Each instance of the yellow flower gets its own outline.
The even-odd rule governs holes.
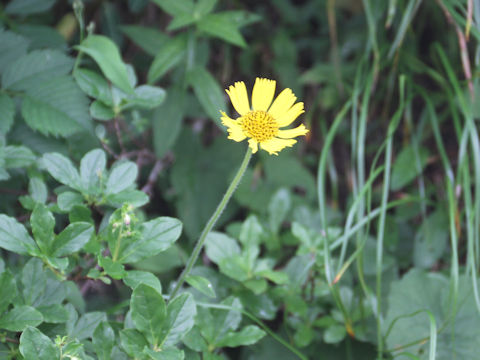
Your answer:
[[[234,120],[222,112],[221,122],[228,128],[228,138],[238,142],[242,141],[249,137],[248,141],[253,153],[257,152],[259,146],[270,154],[278,155],[279,151],[286,147],[290,147],[297,142],[294,137],[305,135],[309,131],[303,124],[295,128],[283,130],[279,129],[290,125],[300,114],[304,113],[304,102],[294,103],[297,99],[289,87],[282,91],[272,103],[274,97],[276,81],[257,77],[252,94],[252,106],[250,107],[247,91],[244,82],[237,82],[226,91],[234,107],[241,117]]]

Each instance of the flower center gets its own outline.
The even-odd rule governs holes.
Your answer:
[[[264,111],[251,111],[242,117],[241,125],[244,132],[248,137],[252,138],[258,142],[261,142],[269,140],[277,135],[279,128],[278,124],[272,116],[268,113]]]

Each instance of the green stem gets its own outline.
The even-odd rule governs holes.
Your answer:
[[[174,289],[170,295],[170,299],[173,299],[180,289],[184,282],[187,275],[188,275],[199,256],[205,242],[207,236],[210,232],[225,208],[244,174],[251,157],[252,151],[249,147],[242,162],[240,167],[218,206],[204,228],[187,263],[185,268],[181,274]]]

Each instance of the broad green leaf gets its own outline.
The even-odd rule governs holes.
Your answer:
[[[48,336],[44,335],[41,331],[33,327],[28,326],[22,334],[20,338],[20,342],[19,349],[25,360],[52,360],[59,359],[59,355],[58,350]]]
[[[106,314],[103,312],[90,312],[81,316],[69,333],[69,335],[74,337],[81,341],[82,340],[89,338],[93,336],[94,331],[101,322],[107,322]]]
[[[115,164],[111,170],[106,183],[106,190],[107,194],[115,194],[127,189],[134,184],[138,174],[138,169],[136,164],[129,161],[119,163]]]
[[[54,304],[61,304],[65,299],[67,295],[66,282],[58,280],[58,278],[50,271],[45,270],[43,272],[46,277],[46,286],[43,286],[43,289],[40,294],[32,304],[32,306],[38,307],[51,305]],[[38,274],[36,278],[39,278]]]
[[[184,358],[184,353],[183,351],[173,347],[167,347],[169,348],[164,348],[158,351],[148,348],[144,348],[144,349],[143,353],[148,355],[151,359],[156,360],[183,360]]]
[[[222,125],[220,120],[219,111],[226,109],[225,97],[223,92],[216,80],[205,68],[197,66],[190,70],[187,75],[189,83],[193,88],[196,96],[205,111],[210,118],[215,121],[219,128],[225,131],[225,126]]]
[[[29,193],[33,200],[38,203],[45,203],[47,199],[48,194],[48,190],[44,181],[39,177],[35,176],[30,178],[29,183]]]
[[[87,69],[76,69],[73,74],[76,81],[81,90],[89,96],[99,100],[103,103],[109,105],[113,105],[112,93],[109,85],[107,81],[101,76],[95,72]]]
[[[14,279],[12,275],[9,271],[3,271],[0,275],[0,314],[4,312],[15,297],[17,292],[16,284]]]
[[[109,194],[105,197],[106,203],[110,205],[116,207],[121,207],[124,203],[128,203],[134,207],[139,207],[149,202],[149,198],[147,194],[142,191],[138,190],[127,190],[114,194]]]
[[[99,256],[98,259],[99,266],[103,268],[106,274],[107,274],[114,279],[118,280],[123,278],[124,277],[126,272],[124,267],[121,263],[113,261],[110,257],[105,257]]]
[[[99,360],[110,360],[113,347],[115,343],[115,335],[114,331],[110,325],[106,322],[101,322],[96,328],[93,334],[92,340],[94,348]]]
[[[65,323],[68,319],[69,314],[63,305],[59,304],[50,304],[52,305],[38,306],[36,309],[43,315],[44,322],[49,323]]]
[[[162,292],[162,289],[160,281],[153,273],[145,271],[133,270],[127,272],[123,279],[124,283],[131,288],[134,289],[141,284],[145,284],[152,287],[160,293]]]
[[[199,0],[195,5],[195,12],[196,12],[201,16],[203,16],[211,12],[215,7],[218,2],[218,0]]]
[[[289,280],[288,275],[282,272],[270,270],[271,269],[269,269],[265,270],[257,271],[256,270],[255,275],[261,276],[277,284],[282,285],[288,283]]]
[[[155,255],[169,248],[180,236],[182,229],[182,223],[177,219],[169,217],[160,217],[147,222],[146,222],[141,225],[141,235],[139,239],[129,244],[123,248],[119,256],[118,261],[125,263],[132,263]]]
[[[174,299],[170,301],[167,307],[167,312],[165,324],[162,330],[162,346],[167,346],[174,345],[180,341],[184,335],[186,335],[192,328],[194,324],[194,320],[196,313],[196,305],[192,295],[188,293],[182,293]]]
[[[47,278],[43,268],[43,264],[41,260],[37,258],[32,258],[24,265],[22,272],[21,282],[23,286],[23,295],[24,301],[26,305],[34,305],[37,300],[43,295],[46,289],[47,282]]]
[[[134,357],[141,353],[144,348],[148,346],[148,344],[145,338],[138,330],[132,329],[125,329],[120,331],[120,340],[122,347],[129,356]]]
[[[179,35],[164,42],[161,48],[157,51],[156,55],[148,72],[147,79],[148,77],[148,83],[152,84],[161,78],[164,74],[178,63],[183,59],[186,51],[187,43],[186,37],[183,35]]]
[[[206,244],[206,253],[209,259],[218,264],[224,259],[230,258],[236,255],[240,255],[241,250],[238,244],[234,239],[230,237],[225,234],[216,232],[212,232],[207,235]]]
[[[228,258],[226,257],[221,260],[218,264],[221,272],[229,277],[241,282],[242,282],[250,278],[252,270],[250,262],[247,257],[238,255],[234,255]]]
[[[426,218],[423,221],[415,237],[413,256],[415,267],[427,269],[432,267],[440,259],[446,250],[449,237],[449,220],[446,211],[441,207],[433,212]]]
[[[255,215],[250,215],[247,219],[242,225],[240,234],[239,239],[248,252],[248,248],[258,246],[261,242],[261,237],[263,233],[263,229],[258,219]]]
[[[27,326],[36,326],[43,322],[43,318],[42,314],[33,307],[24,305],[21,305],[14,308],[8,312],[0,316],[0,329],[4,329],[15,332],[23,331]]]
[[[209,14],[205,16],[197,23],[197,27],[208,34],[216,37],[241,47],[246,47],[246,43],[243,37],[239,31],[239,25],[233,21],[231,15],[228,13],[218,13],[214,14]]]
[[[65,39],[57,28],[52,26],[42,25],[38,25],[31,23],[22,23],[17,26],[15,30],[22,35],[31,41],[30,50],[41,49],[55,49],[64,50],[68,48],[67,43]],[[59,26],[61,27],[62,22],[59,22]]]
[[[61,233],[56,236],[54,241],[51,247],[51,255],[56,257],[60,257],[72,254],[82,249],[85,244],[89,241],[94,231],[92,224],[84,222],[77,222],[68,225]]]
[[[166,319],[166,306],[162,296],[156,289],[144,284],[139,284],[134,290],[131,299],[131,313],[132,319],[137,329],[143,333],[149,342],[151,344],[155,346],[160,344],[163,326],[164,326]]]
[[[54,218],[52,213],[48,210],[46,206],[42,204],[37,204],[34,209],[31,216],[30,221],[31,226],[33,235],[38,246],[44,254],[49,254],[52,241],[53,241],[54,237],[55,218]]]
[[[172,147],[177,139],[181,129],[184,112],[184,92],[179,86],[168,89],[167,99],[161,106],[157,108],[153,114],[153,143],[157,157],[162,158]]]
[[[346,334],[346,330],[345,325],[335,325],[328,327],[325,331],[323,335],[323,339],[325,343],[332,344],[337,344],[341,342],[345,337],[347,333]]]
[[[210,343],[215,344],[223,339],[230,330],[236,330],[240,324],[242,316],[241,312],[242,308],[242,305],[238,298],[230,297],[221,302],[221,304],[231,307],[231,310],[224,310],[216,309],[211,311],[213,315],[213,320],[214,328],[213,333],[209,334],[205,334]]]
[[[155,28],[133,25],[127,25],[125,26],[121,26],[120,28],[133,42],[139,46],[146,52],[151,56],[155,56],[159,51],[168,38],[164,33]]]
[[[34,162],[36,158],[32,151],[28,148],[24,146],[7,146],[4,148],[5,154],[5,168],[15,168],[26,167],[30,165]]]
[[[68,186],[81,191],[83,188],[81,185],[80,176],[77,170],[74,166],[70,159],[60,154],[56,153],[50,153],[44,155],[42,159],[44,165],[51,176],[61,183]]]
[[[193,12],[194,8],[194,4],[192,0],[185,0],[181,1],[173,0],[151,0],[156,4],[163,10],[172,16],[177,16]]]
[[[229,332],[224,336],[220,342],[215,345],[218,347],[234,347],[252,345],[256,343],[267,334],[257,326],[253,325],[245,326],[240,332]]]
[[[83,196],[78,193],[69,191],[65,191],[58,195],[57,199],[57,203],[59,207],[62,211],[64,211],[68,212],[72,210],[74,206],[83,204]]]
[[[0,248],[17,253],[22,255],[33,254],[38,251],[37,247],[34,241],[30,236],[24,226],[15,219],[2,214],[0,214]]]
[[[196,325],[183,337],[182,341],[188,348],[193,350],[197,352],[204,352],[208,351],[208,345],[201,333],[198,325]],[[198,315],[197,318],[198,320]]]
[[[74,60],[58,50],[35,50],[17,60],[9,65],[2,74],[2,79],[3,87],[13,90],[19,90],[28,91],[32,86],[36,86],[43,82],[47,82],[55,77],[62,76],[69,74],[73,66]]]
[[[280,189],[275,193],[270,202],[268,206],[269,220],[270,229],[274,234],[278,234],[282,223],[283,223],[291,206],[291,199],[289,191],[286,189]]]
[[[204,294],[212,298],[215,298],[216,296],[214,289],[210,281],[202,276],[188,275],[185,279],[186,282],[190,285]]]
[[[13,63],[16,59],[20,58],[26,54],[29,42],[26,38],[17,34],[13,32],[0,29],[0,74],[2,74],[5,70],[9,64]]]
[[[147,85],[141,85],[135,89],[135,96],[128,99],[127,105],[123,106],[122,109],[127,109],[131,107],[138,107],[144,109],[153,109],[161,105],[165,99],[166,94],[164,89],[158,87]]]
[[[14,121],[15,113],[15,105],[12,99],[8,95],[4,93],[0,93],[0,133],[6,134],[10,129]],[[1,32],[0,37],[1,39]]]
[[[88,113],[88,99],[78,87],[71,76],[60,76],[47,81],[37,83],[28,88],[27,92],[22,104],[22,115],[26,122],[31,128],[40,132],[45,135],[52,134],[56,136],[68,136],[80,131],[86,131],[93,132],[92,121]]]
[[[129,82],[126,65],[122,60],[120,53],[115,43],[106,36],[98,35],[90,35],[78,46],[75,48],[86,53],[94,59],[106,77],[119,88],[128,94],[133,92],[133,89]]]
[[[94,149],[89,152],[82,158],[80,166],[80,175],[83,183],[83,187],[91,194],[94,193],[98,193],[100,190],[101,179],[106,177],[106,156],[104,151],[100,149]]]
[[[115,117],[115,113],[113,109],[109,106],[98,100],[96,100],[91,103],[89,110],[90,115],[95,119],[105,121],[113,119]]]
[[[424,148],[419,149],[418,160],[419,164],[417,164],[417,156],[413,147],[410,145],[402,149],[395,160],[392,168],[391,183],[391,190],[398,190],[408,184],[419,175],[426,165],[428,157],[428,151]]]
[[[8,14],[25,16],[27,15],[45,12],[49,10],[54,5],[56,0],[13,0],[5,7],[5,12]]]

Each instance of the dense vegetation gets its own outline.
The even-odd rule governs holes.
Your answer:
[[[0,3],[0,359],[50,360],[55,359],[209,359],[404,359],[475,360],[480,342],[480,302],[477,280],[480,258],[480,145],[476,120],[480,115],[477,71],[480,60],[480,4],[472,0],[223,0],[13,0]],[[241,164],[248,143],[230,140],[220,110],[235,119],[237,114],[224,90],[238,81],[244,81],[250,95],[256,78],[276,79],[277,94],[289,87],[306,109],[293,126],[303,123],[310,132],[276,156],[261,149]],[[226,190],[229,195],[234,194],[201,248],[195,245]],[[246,172],[235,190],[237,169]],[[193,249],[200,250],[198,259],[191,257]]]

